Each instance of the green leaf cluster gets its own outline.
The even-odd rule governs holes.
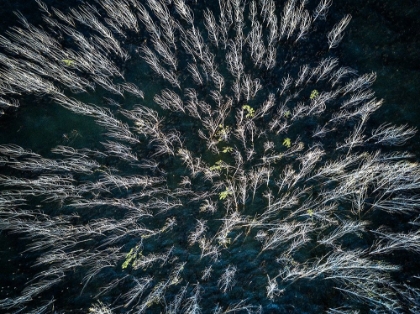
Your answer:
[[[62,59],[64,60],[60,60],[64,63],[64,65],[68,66],[72,66],[73,65],[75,61],[70,59]]]
[[[250,107],[248,104],[246,104],[242,106],[242,110],[243,109],[247,112],[246,117],[246,118],[250,118],[254,117],[255,112],[254,108]]]
[[[288,148],[292,147],[291,146],[291,139],[289,138],[285,138],[283,142],[283,146],[287,147]]]
[[[137,257],[137,253],[139,248],[139,246],[137,246],[133,248],[127,253],[126,258],[122,265],[122,269],[124,270],[125,269],[130,265],[132,265],[134,261],[135,261]]]
[[[233,193],[227,188],[226,189],[226,190],[222,192],[219,193],[219,199],[222,200],[227,199],[225,198]]]
[[[230,131],[230,127],[228,126],[226,126],[226,127],[221,124],[219,125],[219,129],[216,133],[217,138],[218,136],[218,140],[219,142],[225,139]]]
[[[310,95],[310,99],[312,100],[318,97],[319,95],[318,89],[317,91],[316,89],[312,91]]]
[[[211,166],[210,169],[212,171],[216,171],[214,170],[218,171],[222,170],[223,166],[223,162],[222,160],[218,160],[215,164],[216,165]]]
[[[226,148],[225,146],[222,150],[223,153],[229,153],[233,151],[233,148],[228,146]]]

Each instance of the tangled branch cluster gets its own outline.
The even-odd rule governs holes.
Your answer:
[[[417,132],[414,128],[386,123],[373,127],[368,119],[382,104],[370,88],[376,77],[374,73],[358,75],[354,69],[341,65],[334,53],[352,16],[345,16],[331,28],[326,19],[332,0],[310,1],[287,0],[281,5],[273,0],[223,0],[206,8],[177,0],[100,0],[61,12],[38,1],[45,25],[37,28],[18,13],[22,26],[11,28],[0,40],[4,53],[0,55],[0,103],[3,108],[16,107],[21,95],[35,95],[61,106],[71,115],[79,115],[96,124],[101,134],[93,134],[90,143],[82,142],[77,132],[45,156],[14,144],[0,144],[1,173],[0,180],[0,229],[24,237],[30,244],[22,250],[31,256],[32,277],[13,294],[0,300],[0,309],[38,313],[81,309],[86,313],[298,313],[353,313],[370,310],[374,313],[420,312],[418,272],[399,276],[405,270],[393,254],[400,251],[410,258],[420,253],[418,214],[420,202],[420,168],[411,154],[393,149],[404,144]],[[391,222],[400,219],[399,227]]]

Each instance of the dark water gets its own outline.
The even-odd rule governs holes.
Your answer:
[[[208,259],[200,259],[201,250],[198,245],[188,246],[188,235],[194,231],[197,219],[210,220],[208,234],[216,234],[226,214],[223,210],[212,214],[200,214],[200,203],[184,197],[182,206],[152,218],[145,218],[141,223],[156,229],[163,228],[168,220],[175,217],[178,223],[174,228],[150,241],[144,240],[142,254],[146,256],[156,253],[161,254],[173,246],[177,262],[189,264],[182,273],[182,287],[188,282],[186,299],[194,295],[194,284],[201,280],[201,272],[211,263],[213,271],[212,281],[202,283],[205,288],[200,302],[203,313],[211,313],[218,303],[225,310],[245,299],[244,304],[261,305],[264,313],[319,313],[348,304],[364,313],[368,313],[369,305],[350,300],[336,289],[332,281],[321,278],[299,280],[292,284],[280,282],[279,287],[286,291],[273,302],[266,297],[267,274],[274,277],[284,266],[276,261],[282,248],[260,252],[260,244],[252,239],[258,234],[254,229],[246,236],[242,230],[232,230],[228,237],[235,240],[214,264]],[[329,12],[327,21],[319,26],[305,43],[307,50],[301,46],[282,49],[286,61],[295,55],[303,63],[311,61],[320,50],[319,39],[346,14],[353,15],[340,46],[331,54],[340,60],[340,65],[353,67],[360,74],[377,72],[377,79],[372,88],[379,99],[384,98],[384,105],[371,117],[369,128],[374,128],[385,122],[420,127],[420,32],[420,1],[343,1],[335,0]],[[96,124],[94,119],[74,114],[52,102],[48,97],[25,95],[20,98],[21,107],[0,118],[0,144],[14,143],[48,158],[55,158],[50,149],[59,145],[103,151],[101,143],[107,139],[103,134],[104,128]],[[170,277],[174,265],[156,263],[144,270],[120,269],[125,257],[122,253],[120,263],[103,269],[82,292],[83,278],[89,270],[90,265],[67,270],[65,279],[30,302],[22,311],[26,313],[54,299],[54,304],[47,307],[45,313],[85,313],[95,301],[99,300],[112,307],[116,306],[115,313],[136,312],[135,302],[125,308],[122,295],[134,287],[132,277],[154,276],[153,286]],[[35,240],[5,231],[1,235],[0,262],[2,266],[0,299],[17,297],[31,279],[48,268],[48,265],[32,266],[44,252],[29,252],[24,249]],[[123,43],[133,57],[125,63],[120,64],[127,82],[133,82],[146,93],[143,101],[129,95],[123,99],[116,97],[124,109],[132,109],[138,103],[157,109],[152,97],[169,86],[156,76],[134,52],[148,36],[142,33],[138,38],[132,38]],[[110,206],[81,210],[42,201],[34,197],[25,208],[42,212],[52,217],[76,214],[74,225],[79,226],[99,218],[123,219],[126,213]],[[184,145],[211,165],[221,158],[208,152],[199,138],[187,135],[201,126],[193,119],[187,119],[181,114],[175,113],[165,116],[165,130],[175,128],[186,136]],[[25,1],[4,1],[1,7],[0,26],[2,35],[10,25],[16,25],[16,19],[11,12],[18,10],[34,25],[42,23],[36,3]],[[410,282],[415,289],[420,285],[412,276],[418,276],[418,254],[399,252],[385,257],[384,261],[402,266],[402,271],[392,274],[393,280],[402,284]],[[372,229],[384,225],[399,231],[405,231],[414,214],[410,217],[373,212],[363,217],[370,221]],[[160,165],[164,169],[168,188],[173,190],[188,172],[178,157],[159,158]],[[276,82],[287,71],[298,71],[291,61],[264,78],[265,91],[249,104],[256,108],[276,86]],[[97,159],[102,165],[122,176],[152,174],[114,158]],[[326,116],[293,125],[288,135],[294,141],[300,136],[305,145],[313,144],[309,134],[314,125],[330,118]],[[221,293],[217,280],[232,263],[240,270],[235,286],[227,293]],[[295,261],[303,264],[327,253],[313,241],[294,256]],[[351,233],[342,239],[339,244],[348,249],[364,249],[373,243],[373,236],[360,237]],[[106,107],[103,97],[113,96],[99,87],[95,92],[73,96],[84,102]],[[247,202],[242,213],[252,217],[267,203],[260,190],[255,199]],[[125,254],[141,242],[142,238],[136,234],[130,234],[114,244]],[[78,249],[93,253],[106,238],[106,233],[79,245]],[[416,134],[402,149],[420,157],[420,135]],[[69,7],[80,5],[82,1],[45,1],[48,6],[53,6],[67,12]],[[138,159],[147,158],[154,151],[150,146],[144,145],[145,139],[141,146],[135,147]],[[112,190],[111,197],[125,199],[142,189]],[[337,131],[336,137],[325,139],[323,144],[328,150],[347,135]],[[191,182],[197,185],[197,192],[204,192],[212,186],[200,176]],[[280,161],[273,175],[277,178],[288,163],[298,166],[293,160]],[[145,313],[164,313],[164,302],[156,302]],[[121,278],[118,288],[97,296],[103,287]],[[76,180],[81,183],[98,180],[94,175],[75,174]],[[164,294],[170,302],[180,290],[180,286],[171,286]],[[13,176],[22,175],[18,170],[2,169],[3,174]],[[197,13],[202,12],[205,6],[191,1],[191,5]],[[223,63],[225,51],[216,52],[216,62]],[[326,86],[321,83],[304,91],[309,95],[313,89],[321,90]],[[272,136],[272,140],[281,147],[285,137]],[[184,69],[188,58],[184,55],[180,60],[180,68]],[[347,202],[337,211],[350,211],[350,206]],[[289,213],[281,213],[275,219],[283,219]],[[19,311],[15,308],[4,310],[11,313]],[[226,162],[233,163],[233,157],[226,157]],[[313,9],[314,1],[309,1],[308,8]],[[347,125],[344,131],[351,130],[354,125]],[[186,78],[185,86],[193,83]],[[24,175],[34,178],[37,173]],[[264,129],[264,121],[257,126]],[[232,115],[227,121],[235,122]],[[332,159],[335,150],[330,149]],[[321,188],[312,194],[321,193]],[[143,296],[151,292],[150,287]],[[257,150],[262,151],[262,143]]]

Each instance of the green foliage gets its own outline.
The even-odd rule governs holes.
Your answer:
[[[285,138],[282,144],[286,147],[289,148],[291,147],[291,139],[289,138]]]
[[[130,264],[131,266],[135,260],[137,256],[137,251],[138,253],[139,246],[137,246],[133,248],[127,253],[126,258],[123,264],[122,263],[122,268],[123,270],[127,268]]]
[[[223,164],[223,161],[222,160],[218,160],[215,164],[216,165],[211,166],[210,169],[212,171],[216,171],[214,170],[218,171],[222,170],[223,166],[222,162]]]
[[[228,146],[226,148],[225,146],[222,150],[223,153],[229,153],[233,151],[233,148]]]
[[[318,97],[319,95],[318,89],[317,91],[316,89],[312,91],[310,95],[310,99],[312,100]]]
[[[226,189],[226,190],[222,192],[219,193],[219,199],[222,200],[227,199],[225,198],[233,193],[227,188]]]
[[[288,110],[284,112],[284,116],[285,118],[289,118],[291,116],[291,112]]]
[[[65,64],[63,65],[70,66],[74,65],[74,63],[76,61],[69,59],[62,59],[64,60],[60,60]]]
[[[226,141],[230,132],[230,128],[231,127],[227,126],[226,127],[221,124],[219,125],[219,129],[216,133],[217,138],[218,136],[218,140],[219,142],[224,140]]]
[[[242,110],[243,109],[247,112],[246,117],[246,118],[250,118],[254,117],[255,110],[247,104],[246,104],[242,106]]]

